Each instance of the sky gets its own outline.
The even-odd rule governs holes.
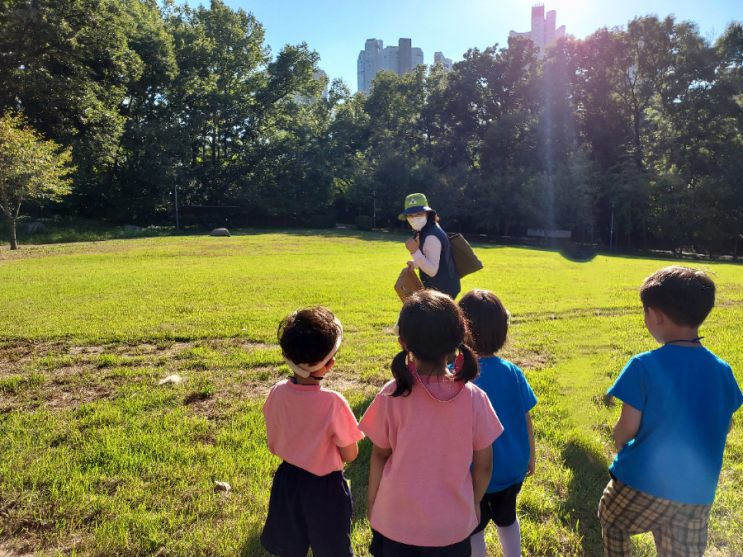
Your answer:
[[[401,0],[346,1],[332,0],[222,0],[232,8],[252,12],[264,26],[266,41],[274,56],[287,44],[305,43],[321,57],[319,65],[330,77],[343,79],[353,93],[357,90],[356,62],[366,40],[372,38],[382,40],[385,46],[396,46],[399,38],[412,38],[412,46],[423,49],[426,64],[432,63],[435,51],[440,51],[454,62],[461,60],[468,49],[477,47],[482,50],[497,43],[506,47],[509,30],[524,32],[530,30],[531,7],[537,2],[533,0]],[[557,26],[566,25],[567,33],[582,39],[602,27],[626,26],[627,22],[637,16],[655,14],[662,18],[672,13],[678,19],[696,22],[703,36],[713,39],[720,35],[732,20],[743,21],[743,0],[544,0],[546,11],[557,10]],[[208,4],[208,0],[189,0],[191,5]]]

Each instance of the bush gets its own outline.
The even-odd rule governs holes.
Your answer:
[[[311,215],[303,219],[307,227],[319,229],[324,228],[334,228],[336,223],[336,214],[323,214],[321,215]]]
[[[360,230],[372,230],[373,224],[373,218],[370,216],[357,216],[355,220],[356,227]]]

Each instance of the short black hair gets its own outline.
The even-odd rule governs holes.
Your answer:
[[[658,271],[646,278],[640,289],[640,297],[644,308],[653,308],[661,311],[679,326],[697,327],[702,324],[714,306],[716,288],[714,282],[704,271],[680,266],[669,266]]]
[[[480,356],[487,356],[497,353],[506,342],[508,329],[508,312],[498,297],[490,291],[479,289],[474,289],[467,293],[460,299],[459,304],[468,322],[474,350]]]
[[[278,328],[277,335],[282,351],[287,358],[296,364],[316,365],[322,361],[334,347],[338,338],[342,331],[332,311],[325,307],[319,306],[296,311],[282,319]]]

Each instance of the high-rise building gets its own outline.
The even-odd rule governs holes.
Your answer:
[[[357,63],[357,90],[367,92],[371,89],[371,83],[376,74],[382,70],[390,70],[401,76],[410,71],[418,65],[424,64],[424,55],[422,49],[412,47],[411,39],[400,38],[397,46],[389,46],[384,49],[382,40],[370,39],[366,41],[364,50],[360,51]]]
[[[380,61],[383,48],[383,41],[374,39],[368,39],[365,44],[365,48],[360,52],[357,63],[357,87],[359,91],[369,91],[371,85],[371,81],[380,68]]]
[[[434,64],[441,64],[444,68],[445,72],[449,72],[453,70],[453,64],[451,59],[445,58],[442,52],[435,52],[434,57]]]
[[[531,39],[534,44],[539,48],[539,58],[543,57],[545,47],[551,44],[558,38],[565,36],[566,30],[564,25],[556,29],[556,11],[553,10],[546,13],[545,19],[545,9],[543,4],[537,4],[532,7],[531,22],[531,31],[520,33],[511,30],[508,37],[522,36]]]
[[[318,70],[314,75],[314,79],[328,78],[328,74],[322,69],[318,69]],[[329,81],[325,83],[321,97],[326,100],[328,99],[329,91]]]

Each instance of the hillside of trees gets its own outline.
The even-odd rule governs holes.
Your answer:
[[[693,249],[727,254],[743,250],[743,153],[743,25],[733,22],[714,42],[702,36],[695,23],[653,16],[637,17],[622,28],[602,28],[583,40],[567,37],[547,48],[542,59],[531,42],[520,37],[484,50],[470,49],[447,75],[441,66],[419,66],[406,76],[380,72],[369,95],[352,93],[343,81],[333,80],[327,100],[322,98],[323,81],[315,78],[320,56],[302,43],[273,52],[265,45],[263,26],[249,13],[232,10],[219,0],[197,7],[153,0],[11,0],[0,3],[0,113],[16,112],[44,138],[72,151],[71,192],[59,203],[36,204],[27,209],[36,216],[65,215],[144,225],[169,221],[174,208],[173,187],[178,184],[179,205],[239,205],[242,224],[253,226],[348,222],[371,213],[376,198],[377,225],[393,226],[406,193],[425,191],[448,229],[497,235],[520,235],[528,228],[570,230],[576,240],[607,245],[613,205],[616,244],[623,248]]]

